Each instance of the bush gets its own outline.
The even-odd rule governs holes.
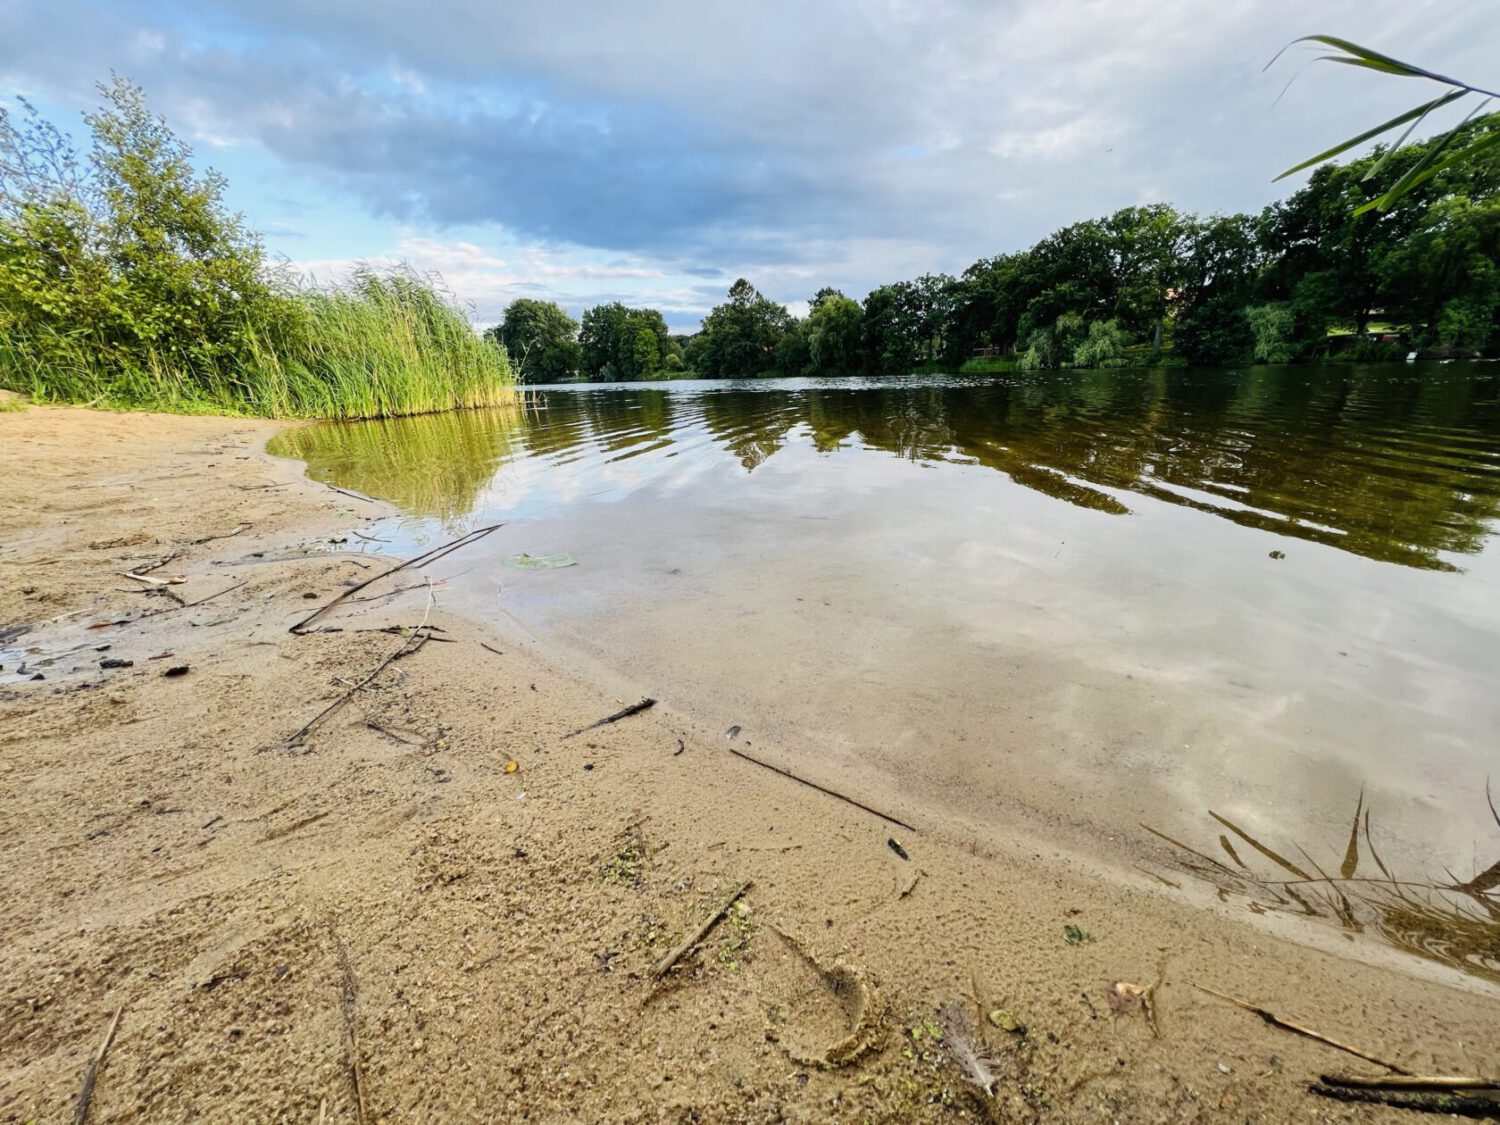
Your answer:
[[[58,132],[23,101],[21,121],[0,109],[0,386],[25,392],[35,399],[171,409],[355,417],[424,412],[497,401],[511,381],[505,354],[477,338],[467,320],[435,280],[401,270],[385,273],[362,270],[337,288],[310,288],[266,263],[260,239],[223,205],[223,177],[195,172],[188,147],[147,110],[142,89],[118,78],[100,88],[105,105],[85,118],[93,140],[85,163]]]

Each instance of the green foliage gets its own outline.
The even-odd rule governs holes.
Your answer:
[[[1245,309],[1245,316],[1251,334],[1253,358],[1260,363],[1286,363],[1292,358],[1293,351],[1291,339],[1295,321],[1291,308],[1285,302],[1274,302]]]
[[[674,351],[666,323],[660,312],[654,309],[633,309],[617,302],[586,310],[583,315],[581,337],[582,369],[588,379],[632,381],[648,377],[660,367],[665,357]]]
[[[737,279],[729,289],[727,301],[714,308],[704,320],[700,334],[701,339],[695,365],[707,377],[747,377],[768,374],[777,369],[777,350],[783,336],[792,328],[793,320],[785,307],[764,297],[746,279]]]
[[[141,88],[119,78],[100,87],[104,105],[85,117],[93,141],[86,161],[80,160],[59,131],[23,102],[20,118],[0,109],[0,386],[25,392],[35,399],[184,410],[242,411],[267,415],[359,417],[429,411],[496,401],[510,380],[505,355],[476,338],[466,319],[433,280],[410,273],[359,271],[341,287],[311,289],[266,266],[259,238],[223,206],[223,177],[194,170],[190,151],[147,106]]]
[[[507,306],[501,323],[487,331],[486,336],[505,348],[517,380],[523,383],[549,383],[569,380],[575,376],[582,361],[582,350],[577,340],[579,325],[555,302],[520,297]]]
[[[1371,180],[1402,147],[1410,135],[1431,113],[1472,96],[1480,100],[1459,123],[1427,144],[1394,181],[1354,208],[1355,216],[1373,210],[1387,212],[1404,197],[1447,169],[1489,157],[1500,140],[1500,132],[1487,129],[1478,133],[1464,129],[1490,100],[1500,95],[1451,77],[1410,64],[1338,37],[1312,34],[1294,42],[1314,42],[1333,51],[1314,59],[1371,70],[1393,77],[1425,79],[1450,87],[1449,91],[1337,145],[1281,173],[1278,180],[1309,167],[1323,163],[1364,142],[1406,124],[1407,129],[1364,178]]]
[[[1072,366],[1080,368],[1103,368],[1124,366],[1127,339],[1117,320],[1095,321],[1087,325],[1086,337],[1073,348]]]

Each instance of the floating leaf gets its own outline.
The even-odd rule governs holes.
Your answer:
[[[568,567],[576,565],[576,561],[570,554],[533,555],[523,553],[507,557],[504,561],[504,565],[521,569],[551,569]]]

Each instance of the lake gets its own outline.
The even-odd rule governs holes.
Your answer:
[[[313,477],[395,503],[402,517],[360,526],[375,548],[405,553],[497,521],[504,529],[430,569],[442,604],[495,619],[623,691],[654,695],[717,731],[737,724],[754,751],[815,781],[974,838],[1030,831],[1095,864],[1148,872],[1177,884],[1196,873],[1261,908],[1317,913],[1350,927],[1344,894],[1286,896],[1285,883],[1326,891],[1333,868],[1349,886],[1395,874],[1423,887],[1464,883],[1500,858],[1486,783],[1500,768],[1500,556],[1500,366],[1455,363],[613,385],[525,388],[509,408],[379,422],[311,425],[279,436],[272,452],[305,460]],[[574,567],[527,570],[505,562],[515,555],[571,555]],[[1500,972],[1500,945],[1457,955]],[[1481,905],[1492,888],[1480,881],[1460,893]],[[1452,947],[1452,935],[1409,940]]]

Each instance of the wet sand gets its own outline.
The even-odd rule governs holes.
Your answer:
[[[1266,1024],[1194,986],[1238,996],[1419,1072],[1500,1072],[1500,988],[1441,966],[1284,919],[1248,922],[1198,887],[1125,878],[1025,830],[976,836],[961,819],[910,811],[911,831],[731,755],[787,750],[756,745],[769,716],[741,715],[739,737],[673,702],[568,740],[561,737],[631,702],[629,669],[579,668],[537,638],[452,612],[439,589],[349,605],[332,623],[344,631],[291,636],[290,624],[388,563],[365,538],[390,510],[302,479],[299,466],[263,455],[269,423],[34,408],[0,415],[0,463],[9,486],[0,518],[0,627],[30,626],[3,646],[6,680],[20,656],[47,678],[0,685],[0,911],[0,1120],[65,1120],[110,1017],[124,1009],[93,1097],[91,1120],[357,1119],[356,1058],[367,1119],[512,1120],[1363,1120],[1398,1114],[1314,1097],[1305,1084],[1320,1073],[1377,1068]],[[968,1086],[926,1027],[955,1002],[996,1059],[996,1098]],[[442,638],[395,662],[296,746],[291,735],[409,641],[375,629],[424,619]],[[746,879],[753,885],[696,949],[657,979],[651,969]],[[1110,984],[1157,982],[1156,1021],[1110,1006]],[[152,574],[186,581],[161,588],[122,576],[174,555]],[[817,779],[851,794],[869,786],[853,772]]]

